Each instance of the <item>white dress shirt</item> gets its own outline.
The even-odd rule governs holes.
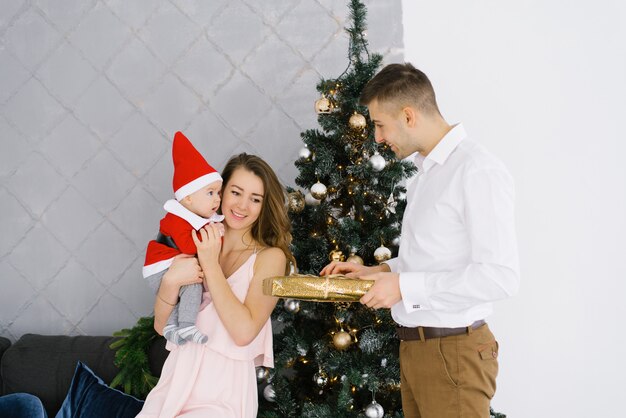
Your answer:
[[[468,139],[462,124],[457,124],[426,157],[418,153],[412,155],[419,172],[407,182],[407,204],[403,219],[398,257],[386,262],[393,272],[398,272],[402,300],[391,308],[393,319],[402,326],[461,327],[492,314],[492,302],[515,294],[519,285],[519,265],[514,220],[514,187],[512,178],[500,160],[488,152],[480,145]]]

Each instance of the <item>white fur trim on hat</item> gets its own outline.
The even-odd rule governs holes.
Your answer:
[[[181,187],[175,191],[175,196],[176,200],[180,201],[185,197],[191,194],[205,186],[216,181],[220,181],[223,179],[218,172],[213,172],[202,176]]]

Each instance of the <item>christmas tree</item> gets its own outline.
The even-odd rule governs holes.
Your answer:
[[[305,191],[289,190],[289,206],[293,229],[293,251],[298,263],[298,274],[317,274],[331,260],[344,260],[372,265],[390,258],[397,247],[401,220],[405,205],[405,188],[399,184],[416,170],[412,164],[397,160],[390,150],[375,143],[373,126],[366,116],[366,108],[358,104],[360,92],[381,66],[382,56],[368,52],[365,31],[366,9],[361,1],[352,0],[350,4],[349,51],[347,69],[336,78],[323,80],[316,86],[322,97],[315,103],[320,129],[310,129],[301,134],[304,146],[296,163],[300,173],[294,182]],[[274,370],[257,369],[257,379],[266,384],[260,404],[259,417],[383,417],[402,416],[399,386],[398,342],[389,310],[372,310],[358,303],[318,303],[287,299],[280,302],[273,315],[275,362]]]

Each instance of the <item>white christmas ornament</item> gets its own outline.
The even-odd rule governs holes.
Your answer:
[[[299,158],[304,159],[309,159],[311,156],[311,152],[309,148],[308,150],[308,147],[304,146],[306,147],[301,148],[299,152]]]
[[[374,171],[379,172],[383,170],[384,169],[386,165],[386,161],[383,156],[382,156],[377,152],[376,152],[369,158],[369,163]]]
[[[263,389],[263,395],[266,400],[270,402],[275,402],[275,391],[272,385],[270,384]]]
[[[311,193],[307,193],[305,196],[305,203],[310,206],[316,206],[320,204],[320,200],[317,199],[313,197]]]
[[[384,414],[384,410],[382,406],[375,401],[373,401],[366,407],[365,412],[365,416],[369,418],[383,418]]]
[[[318,181],[318,182],[313,185],[310,190],[312,196],[316,199],[322,199],[326,197],[327,193],[327,187],[322,183]]]
[[[374,253],[374,257],[377,262],[380,263],[390,259],[392,254],[390,249],[382,245],[376,249]]]

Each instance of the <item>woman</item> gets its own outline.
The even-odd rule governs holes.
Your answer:
[[[223,242],[218,228],[212,223],[200,231],[200,238],[192,234],[198,250],[198,259],[180,255],[163,277],[155,303],[155,328],[160,335],[178,297],[179,288],[186,284],[203,282],[206,290],[196,326],[210,338],[204,346],[191,342],[181,346],[167,345],[171,352],[164,365],[160,380],[148,396],[140,417],[256,417],[258,406],[255,366],[273,367],[272,336],[270,316],[278,299],[262,294],[262,280],[267,277],[283,275],[289,271],[289,262],[295,262],[289,248],[291,239],[290,226],[285,204],[285,192],[272,169],[260,157],[244,154],[231,157],[224,170],[221,211],[225,217]]]

